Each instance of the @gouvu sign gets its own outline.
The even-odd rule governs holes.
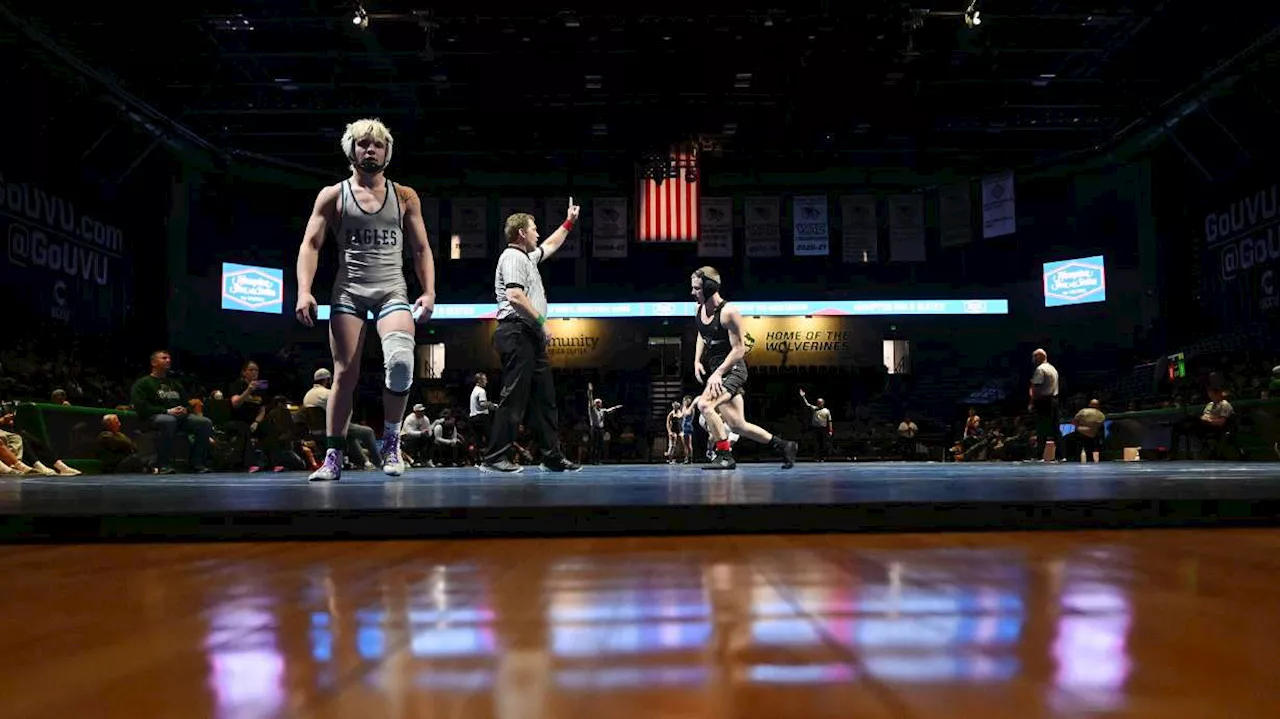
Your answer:
[[[283,270],[227,263],[222,264],[222,274],[221,309],[228,310],[276,314],[282,314],[284,289]]]
[[[1102,302],[1106,299],[1106,288],[1104,259],[1101,255],[1093,257],[1045,263],[1043,274],[1045,306],[1049,307],[1078,304]]]

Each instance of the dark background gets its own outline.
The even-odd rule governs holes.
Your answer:
[[[696,135],[712,145],[702,164],[703,195],[780,195],[827,194],[832,202],[832,256],[789,258],[789,216],[783,212],[783,259],[743,258],[740,219],[733,258],[720,263],[729,296],[743,299],[1001,297],[1010,299],[1009,317],[968,328],[966,317],[877,320],[882,334],[900,333],[975,364],[1004,361],[1039,344],[1058,352],[1117,353],[1117,359],[1161,352],[1208,330],[1274,319],[1253,294],[1211,281],[1202,235],[1204,212],[1275,182],[1276,52],[1273,8],[1208,13],[1153,4],[985,3],[980,28],[966,28],[958,13],[920,13],[901,3],[873,3],[855,13],[802,4],[785,11],[743,9],[731,15],[598,17],[583,9],[549,14],[482,18],[438,4],[380,3],[366,29],[351,25],[347,4],[243,3],[235,14],[179,16],[173,7],[147,19],[160,33],[91,8],[70,25],[37,5],[3,5],[4,89],[16,133],[0,169],[6,184],[39,185],[122,229],[128,242],[106,289],[70,279],[72,312],[56,319],[80,333],[112,334],[141,366],[148,348],[167,343],[197,351],[264,352],[284,343],[324,343],[321,330],[304,331],[288,318],[218,311],[218,278],[222,261],[286,268],[286,313],[295,298],[293,266],[305,218],[317,190],[346,173],[337,142],[344,123],[366,114],[384,117],[398,139],[391,175],[440,201],[439,237],[448,235],[450,197],[488,196],[493,229],[499,197],[623,195],[634,199],[636,162],[646,150]],[[931,211],[927,263],[841,263],[837,196],[853,192],[931,192],[946,184],[1008,169],[1017,172],[1017,234],[942,250]],[[554,300],[684,299],[697,248],[630,245],[627,260],[557,259],[545,273]],[[1107,303],[1045,310],[1040,291],[1041,262],[1097,254],[1107,257]],[[439,302],[489,301],[491,260],[451,261],[437,254]],[[35,316],[50,315],[55,272],[4,264],[3,300]],[[768,62],[750,49],[769,36],[779,55]],[[334,257],[326,252],[318,278],[329,275]],[[582,222],[584,248],[589,248],[590,221]]]

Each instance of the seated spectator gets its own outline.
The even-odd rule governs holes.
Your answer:
[[[151,458],[138,455],[135,442],[121,431],[121,423],[117,414],[107,414],[102,419],[103,430],[97,437],[95,448],[96,457],[100,463],[103,474],[154,473]]]
[[[413,458],[413,466],[417,467],[428,466],[434,466],[430,456],[433,434],[432,423],[425,414],[425,406],[417,403],[402,424],[401,437],[401,446],[404,451]]]
[[[1216,440],[1221,437],[1233,412],[1231,404],[1226,400],[1224,391],[1219,387],[1211,384],[1208,394],[1209,400],[1198,417],[1188,417],[1173,425],[1172,432],[1170,458],[1176,454],[1184,439],[1199,438],[1202,442]]]
[[[347,441],[347,457],[354,462],[358,458],[363,458],[363,468],[369,470],[381,465],[382,461],[377,436],[372,428],[352,421],[348,424]],[[313,386],[304,396],[303,407],[326,409],[331,392],[332,382],[332,374],[329,369],[322,368],[315,371],[313,378]]]
[[[44,474],[37,471],[23,462],[19,454],[15,454],[6,442],[0,442],[0,475],[9,475]]]
[[[168,376],[172,358],[166,350],[159,350],[150,355],[151,372],[134,383],[130,393],[131,401],[140,418],[158,431],[156,459],[157,474],[174,474],[173,467],[176,435],[179,430],[190,433],[193,437],[190,460],[192,472],[207,473],[213,426],[211,420],[190,414],[184,405],[184,392],[181,384]]]
[[[259,431],[261,449],[267,460],[267,466],[271,466],[274,471],[293,470],[302,470],[306,465],[295,449],[298,443],[294,421],[285,396],[281,395],[273,398],[264,412]]]
[[[14,426],[15,416],[12,411],[5,411],[0,417],[0,440],[19,461],[9,466],[16,470],[20,468],[24,473],[48,476],[75,476],[82,473],[70,467],[53,455],[52,451],[42,440],[28,432],[16,430]]]
[[[221,427],[231,438],[233,454],[241,470],[254,464],[252,458],[254,452],[253,439],[264,417],[266,410],[263,397],[260,393],[268,387],[267,381],[259,378],[260,370],[258,364],[250,360],[242,366],[241,376],[228,387],[231,408],[230,417]]]
[[[1064,459],[1071,462],[1080,461],[1082,451],[1086,461],[1090,458],[1095,462],[1100,461],[1100,452],[1104,436],[1105,415],[1100,409],[1100,400],[1092,399],[1088,406],[1077,412],[1072,421],[1075,430],[1063,437]]]
[[[444,410],[439,418],[431,423],[431,431],[433,439],[432,460],[435,465],[444,464],[457,465],[460,461],[460,452],[462,441],[458,434],[456,423],[452,420],[450,410]],[[443,458],[446,454],[449,458],[446,462]]]
[[[59,405],[67,406],[71,405],[66,391],[62,389],[56,389],[51,394],[51,403]]]

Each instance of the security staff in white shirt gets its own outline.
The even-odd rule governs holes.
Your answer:
[[[497,406],[487,399],[487,376],[483,373],[476,373],[475,378],[475,385],[470,395],[469,412],[469,423],[473,433],[475,447],[484,447],[488,445],[490,429],[492,420],[492,410]]]

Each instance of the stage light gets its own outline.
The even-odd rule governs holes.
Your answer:
[[[367,28],[369,23],[369,15],[363,7],[358,5],[356,10],[352,18],[352,24],[359,27]]]

